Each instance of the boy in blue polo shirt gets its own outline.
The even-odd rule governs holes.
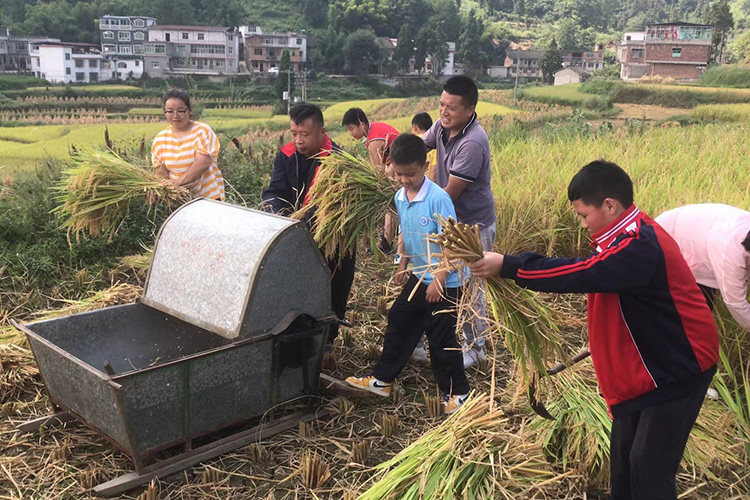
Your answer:
[[[446,413],[453,413],[463,404],[469,392],[469,384],[464,372],[461,349],[455,335],[457,318],[455,312],[441,312],[453,310],[461,294],[461,283],[456,271],[431,274],[427,267],[437,265],[437,257],[428,262],[428,243],[425,236],[441,231],[434,214],[456,218],[455,210],[449,195],[425,176],[428,168],[426,146],[420,137],[410,134],[401,134],[391,143],[390,158],[396,180],[403,186],[394,197],[401,226],[405,251],[394,277],[395,284],[404,285],[401,293],[390,310],[382,354],[369,375],[362,377],[350,377],[345,380],[350,385],[383,396],[389,396],[393,382],[403,369],[423,333],[427,332],[432,368],[439,387],[443,394],[443,402]],[[410,276],[407,270],[409,261],[414,265]],[[432,254],[438,254],[440,249],[433,245]],[[416,291],[410,301],[409,297],[416,286]]]

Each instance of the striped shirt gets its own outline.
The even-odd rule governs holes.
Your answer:
[[[193,183],[192,192],[198,197],[225,200],[224,181],[216,162],[219,150],[219,141],[212,129],[206,124],[199,122],[194,122],[189,132],[178,140],[174,135],[171,127],[164,130],[155,137],[151,150],[153,165],[163,162],[168,171],[170,180],[177,180],[184,174],[195,161],[198,153],[211,156],[212,163],[200,178]]]

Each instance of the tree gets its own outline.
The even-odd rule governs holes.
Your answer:
[[[283,93],[289,90],[290,94],[289,98],[291,99],[291,93],[294,92],[295,76],[293,72],[289,72],[292,68],[289,50],[284,50],[282,53],[279,70],[279,73],[276,79],[275,86],[277,95],[279,100],[283,100]]]
[[[581,33],[577,22],[571,18],[567,18],[560,21],[557,26],[555,39],[557,39],[561,50],[568,50],[580,48]]]
[[[350,72],[356,74],[367,74],[371,66],[379,63],[381,56],[381,47],[376,41],[375,32],[365,29],[360,29],[351,33],[346,39],[344,46],[344,54],[345,68]]]
[[[476,15],[476,11],[472,9],[467,18],[459,39],[459,43],[460,49],[458,55],[461,61],[468,66],[474,75],[481,74],[482,67],[486,64],[488,56],[484,48],[482,37],[484,30],[484,24],[480,18]]]
[[[554,84],[554,73],[563,67],[562,63],[563,61],[562,56],[555,40],[553,37],[549,47],[540,61],[540,69],[542,73],[543,82],[549,84]]]
[[[734,27],[734,20],[727,0],[718,0],[711,5],[707,23],[714,27],[712,46],[712,60],[722,62],[729,33]]]
[[[380,36],[384,36],[388,35],[387,28],[388,20],[387,16],[388,8],[386,0],[331,0],[329,7],[328,19],[329,25],[340,31],[350,33],[356,30],[368,28]]]
[[[444,40],[447,41],[457,42],[461,32],[461,19],[459,10],[455,0],[435,0],[433,6],[435,12],[423,26],[429,25],[440,31]]]
[[[409,70],[411,57],[413,59],[415,50],[411,26],[408,24],[404,24],[399,32],[397,44],[393,54],[393,60],[396,64],[399,70],[405,72]]]
[[[328,20],[328,11],[329,7],[328,0],[296,0],[296,4],[302,15],[302,18],[307,25],[312,28],[321,28],[325,27]]]
[[[425,25],[419,32],[416,39],[415,68],[420,69],[424,68],[425,59],[427,55],[431,56],[433,69],[432,70],[433,74],[440,75],[444,63],[448,55],[448,48],[446,39],[442,31],[433,26]]]
[[[346,41],[346,35],[340,32],[331,26],[329,26],[324,30],[317,31],[313,33],[309,50],[311,63],[316,69],[332,72],[342,72],[344,67],[344,53],[343,48]]]
[[[193,4],[188,0],[153,0],[153,17],[157,18],[159,24],[165,24],[188,25],[193,24],[195,19]]]
[[[211,20],[211,24],[215,25],[231,27],[243,24],[249,14],[245,3],[240,0],[223,0],[219,2],[215,0],[201,0],[199,11],[199,19]]]
[[[734,60],[739,63],[744,64],[750,64],[750,31],[746,31],[737,37],[733,42],[730,48],[730,51]]]

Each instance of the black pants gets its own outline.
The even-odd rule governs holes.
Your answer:
[[[375,377],[385,382],[393,382],[403,369],[408,361],[422,334],[426,333],[429,343],[431,364],[439,389],[446,394],[465,394],[469,392],[469,384],[464,373],[462,353],[455,334],[457,318],[455,312],[434,314],[435,312],[453,309],[461,294],[460,288],[449,288],[444,291],[445,298],[438,303],[429,303],[426,299],[427,284],[420,284],[411,301],[407,299],[418,282],[418,278],[412,274],[389,312],[388,322],[382,354],[371,372]]]
[[[710,383],[710,379],[694,387],[693,391],[687,395],[655,406],[646,408],[626,417],[614,419],[611,434],[611,476],[612,492],[609,500],[677,500],[675,478],[689,435],[698,415]]]
[[[354,279],[356,258],[355,252],[353,249],[351,254],[339,258],[338,254],[331,259],[327,259],[327,263],[332,274],[331,285],[331,292],[332,308],[334,313],[339,319],[344,320],[347,307],[348,299]],[[331,326],[329,333],[328,343],[333,343],[338,334],[339,327],[338,323]]]
[[[698,284],[699,288],[702,292],[710,309],[713,313],[714,310],[717,292],[719,290],[712,288],[708,287],[700,284]]]

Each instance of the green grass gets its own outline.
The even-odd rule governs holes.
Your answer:
[[[734,87],[739,88],[746,88],[750,87],[750,65],[711,65],[708,69],[702,76],[700,80],[701,84],[709,86]]]
[[[213,108],[203,109],[202,114],[202,119],[221,118],[245,118],[249,119],[264,118],[271,118],[272,114],[270,108],[258,107],[256,108],[231,108],[227,109],[217,108]],[[154,108],[136,107],[129,110],[127,114],[134,115],[159,116],[163,114],[162,108]]]
[[[729,122],[750,122],[750,104],[713,104],[711,105],[701,105],[694,108],[691,114],[692,118],[702,121]]]
[[[564,85],[531,87],[521,89],[519,93],[520,98],[543,103],[577,107],[588,109],[593,109],[602,110],[611,107],[611,100],[606,97],[582,92],[581,87],[582,84],[568,84]]]
[[[647,104],[674,107],[692,108],[701,104],[724,104],[750,102],[750,89],[710,87],[683,85],[642,84],[634,83],[618,83],[614,89],[614,101],[624,103]]]

